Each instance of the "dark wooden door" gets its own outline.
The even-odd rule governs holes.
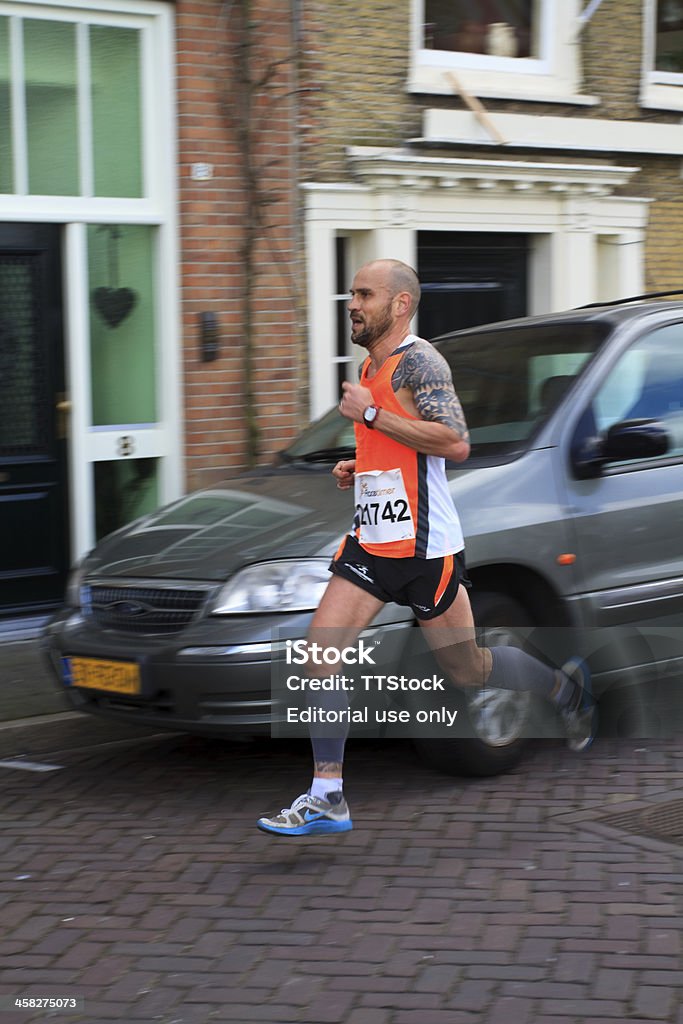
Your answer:
[[[55,225],[0,224],[0,616],[50,608],[61,600],[69,561],[66,465],[66,430],[67,422],[64,363],[60,245],[60,227]]]
[[[446,332],[527,315],[527,286],[528,240],[526,235],[500,233],[418,232],[418,273],[422,286],[422,299],[419,312],[419,334],[430,340]]]

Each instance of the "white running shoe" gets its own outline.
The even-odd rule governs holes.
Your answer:
[[[352,830],[352,824],[348,805],[341,792],[328,793],[328,800],[315,797],[308,793],[303,794],[296,799],[290,808],[285,808],[278,814],[271,817],[262,817],[257,822],[257,827],[263,831],[274,834],[289,836],[332,834]]]
[[[596,735],[598,722],[598,709],[592,690],[590,669],[583,659],[575,657],[566,662],[560,670],[573,681],[579,689],[578,700],[574,706],[560,709],[560,714],[565,726],[568,747],[577,752],[582,752],[590,747]]]

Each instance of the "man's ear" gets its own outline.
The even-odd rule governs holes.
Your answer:
[[[395,300],[400,304],[398,310],[400,315],[405,315],[410,312],[412,304],[412,298],[409,292],[400,292],[395,296]]]

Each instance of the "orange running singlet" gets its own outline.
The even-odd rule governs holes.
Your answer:
[[[464,543],[460,522],[448,489],[444,458],[420,453],[388,437],[379,428],[371,429],[358,422],[355,426],[356,449],[355,492],[356,514],[351,532],[366,551],[378,556],[395,558],[410,557],[431,558],[442,557],[461,551]],[[360,383],[371,391],[375,404],[404,418],[416,419],[401,406],[392,388],[392,377],[405,352],[418,339],[410,334],[399,348],[387,359],[375,377],[368,380],[369,357],[363,366]]]

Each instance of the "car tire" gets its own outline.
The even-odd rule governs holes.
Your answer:
[[[530,724],[536,711],[536,702],[531,694],[500,690],[468,693],[460,689],[455,696],[460,722],[464,721],[468,739],[439,739],[419,738],[414,741],[419,755],[427,764],[445,774],[474,777],[489,777],[504,773],[516,765],[522,757],[527,746]],[[506,595],[489,592],[471,595],[476,626],[485,630],[485,641],[488,646],[503,645],[523,646],[523,637],[516,631],[533,625],[530,615],[519,603]]]
[[[663,738],[666,734],[666,728],[653,703],[657,687],[651,683],[649,687],[637,684],[632,686],[616,687],[601,694],[599,700],[599,709],[603,735],[638,740],[649,740]]]

